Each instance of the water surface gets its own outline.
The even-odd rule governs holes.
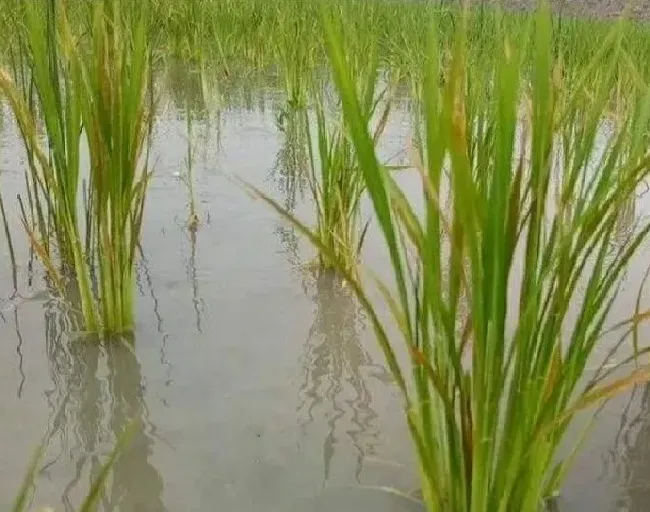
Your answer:
[[[143,255],[137,266],[137,319],[134,352],[118,344],[91,345],[72,336],[58,305],[48,300],[39,264],[30,263],[28,247],[18,222],[15,196],[22,191],[23,151],[7,114],[0,138],[1,182],[11,221],[18,270],[13,276],[5,237],[1,237],[0,291],[0,504],[11,503],[32,453],[47,430],[51,436],[43,468],[38,477],[35,503],[67,512],[77,506],[118,435],[133,418],[141,419],[129,449],[116,466],[102,506],[105,511],[347,511],[372,510],[378,512],[421,510],[417,503],[377,489],[390,486],[407,493],[417,487],[409,438],[403,421],[402,404],[364,317],[348,290],[327,278],[318,279],[304,270],[314,253],[262,203],[252,200],[233,179],[234,175],[263,189],[308,220],[311,206],[301,195],[306,189],[299,171],[307,162],[289,125],[278,130],[278,95],[259,90],[215,105],[192,104],[195,136],[195,180],[200,226],[194,233],[187,230],[188,194],[182,177],[186,166],[186,102],[172,95],[156,125],[153,158],[155,172],[148,200],[143,237]],[[612,402],[601,415],[584,455],[580,457],[559,502],[561,510],[597,512],[647,510],[650,470],[650,389],[641,388]],[[410,135],[409,111],[397,108],[388,127],[382,153],[401,164]],[[381,242],[374,227],[362,258],[381,273],[388,272]],[[642,258],[629,269],[629,282],[616,313],[628,312],[645,268]],[[417,178],[407,174],[399,178],[406,190],[416,190]],[[645,214],[649,204],[641,197],[629,218]]]

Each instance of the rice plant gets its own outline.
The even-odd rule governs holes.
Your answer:
[[[57,251],[63,263],[73,259],[74,252],[80,250],[81,237],[79,229],[77,206],[79,193],[80,169],[79,159],[80,151],[81,114],[74,85],[71,81],[65,56],[66,51],[61,43],[63,26],[57,22],[57,6],[53,1],[48,3],[22,3],[24,28],[20,33],[12,58],[14,82],[5,70],[0,75],[0,88],[8,99],[18,124],[27,154],[29,170],[26,181],[31,224],[27,226],[30,232],[35,231],[39,236],[40,253],[50,255]],[[45,145],[39,135],[39,120],[43,123],[48,138]],[[25,215],[22,220],[28,225]]]
[[[413,162],[421,179],[424,211],[416,211],[389,171],[380,165],[374,140],[335,22],[326,23],[328,53],[360,170],[392,263],[394,285],[364,280],[348,270],[348,262],[330,250],[320,237],[268,199],[269,203],[292,220],[347,278],[367,311],[390,370],[406,401],[406,418],[417,456],[424,504],[432,512],[536,511],[559,489],[573,455],[559,461],[559,447],[576,413],[650,378],[648,371],[639,367],[620,378],[612,376],[647,350],[636,346],[627,355],[620,350],[645,315],[632,312],[609,332],[610,312],[627,267],[650,231],[647,219],[622,243],[612,244],[621,208],[633,200],[638,186],[650,173],[647,130],[650,118],[650,92],[646,87],[617,129],[609,129],[607,103],[616,75],[615,62],[624,57],[620,30],[613,30],[569,90],[563,84],[561,60],[554,58],[551,17],[544,4],[529,25],[531,48],[514,45],[503,31],[498,57],[493,60],[488,101],[473,102],[465,20],[458,25],[444,81],[440,80],[441,54],[435,31],[431,35],[423,76],[424,146],[420,152],[414,150]],[[596,351],[604,334],[623,331],[623,337],[598,361]],[[527,50],[532,53],[532,67],[525,67]],[[595,371],[587,375],[588,365],[596,363]],[[377,285],[381,300],[372,299]],[[409,358],[403,363],[402,347]]]
[[[355,267],[362,245],[366,228],[361,226],[360,207],[362,183],[352,146],[344,130],[330,127],[326,120],[322,105],[318,105],[315,110],[316,131],[315,154],[312,130],[308,119],[304,123],[308,132],[308,143],[310,167],[309,184],[316,212],[316,221],[315,232],[320,240],[337,259],[343,262],[346,269],[350,271]],[[324,251],[320,251],[318,257],[319,269],[330,270],[335,267]]]
[[[122,12],[120,0],[106,0],[92,5],[89,35],[75,36],[64,5],[50,0],[45,11],[36,3],[25,3],[24,61],[27,73],[19,73],[14,65],[15,83],[7,72],[0,73],[0,89],[8,99],[19,126],[28,155],[27,192],[29,209],[21,203],[24,223],[34,248],[60,292],[64,294],[64,280],[76,281],[84,331],[118,333],[128,332],[133,326],[133,264],[140,233],[148,176],[145,148],[151,123],[152,108],[147,95],[150,77],[150,54],[147,36],[146,12],[131,10],[126,14]],[[82,185],[80,159],[82,141],[88,146],[89,168],[83,203],[80,199]],[[43,141],[38,132],[37,115],[43,116],[47,141]]]
[[[276,121],[280,130],[287,130],[288,137],[297,128],[303,131],[308,153],[307,181],[314,206],[316,221],[312,233],[326,249],[318,252],[317,260],[313,268],[320,272],[330,272],[336,270],[338,261],[346,272],[354,273],[357,265],[369,223],[362,223],[360,208],[365,186],[363,182],[356,154],[347,131],[343,125],[341,117],[328,111],[326,103],[326,87],[314,76],[310,84],[314,104],[303,113],[295,110],[281,112]],[[378,142],[389,118],[391,104],[388,98],[388,86],[378,92],[379,74],[377,52],[366,55],[365,61],[351,61],[350,65],[355,71],[355,84],[363,100],[363,113],[366,124],[374,124],[374,140]],[[248,187],[254,195],[276,205],[267,195],[254,187]],[[282,210],[285,215],[291,215],[294,201],[289,201]],[[293,169],[295,173],[303,169]]]
[[[361,220],[360,203],[365,187],[356,154],[349,135],[338,116],[334,117],[334,122],[328,119],[322,94],[317,91],[313,111],[314,123],[311,122],[307,113],[304,125],[307,132],[307,142],[309,153],[309,185],[316,212],[316,223],[314,234],[328,250],[318,252],[318,268],[324,271],[330,271],[336,268],[335,261],[340,262],[346,272],[353,272],[356,267],[368,227],[368,223]],[[377,142],[386,125],[390,111],[390,102],[385,99],[384,93],[377,94],[377,67],[371,64],[364,76],[357,75],[357,84],[363,99],[363,114],[365,122],[369,124],[375,121],[374,117],[378,115],[373,140]]]
[[[134,262],[140,235],[149,174],[146,149],[153,112],[148,94],[151,64],[147,30],[146,11],[129,20],[125,20],[120,0],[106,0],[103,5],[94,7],[93,34],[93,46],[87,55],[77,54],[75,74],[79,89],[84,126],[89,148],[90,186],[88,213],[91,218],[95,245],[93,252],[97,257],[99,299],[101,327],[109,332],[125,332],[133,327],[133,294]]]
[[[284,83],[284,87],[287,100],[287,110],[300,110],[307,107],[308,99],[308,89],[307,84],[308,78],[314,67],[314,46],[307,41],[317,33],[316,28],[315,18],[308,16],[302,8],[297,9],[303,16],[298,15],[292,10],[288,10],[279,4],[278,9],[278,22],[282,28],[273,39],[276,49],[276,58],[279,64]]]

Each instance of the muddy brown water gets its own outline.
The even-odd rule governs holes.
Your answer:
[[[230,178],[234,175],[262,188],[308,219],[311,205],[300,196],[301,184],[292,170],[305,159],[276,126],[278,98],[262,92],[246,106],[234,101],[218,115],[196,112],[196,192],[201,224],[195,236],[187,232],[187,189],[177,174],[183,171],[186,152],[184,111],[170,102],[156,125],[153,158],[155,173],[150,190],[143,236],[144,257],[137,264],[137,319],[134,354],[117,344],[100,346],[73,339],[57,306],[48,302],[38,264],[29,265],[27,244],[18,224],[15,197],[22,187],[23,151],[6,111],[0,140],[1,184],[10,214],[17,261],[18,297],[12,300],[13,281],[5,237],[0,237],[0,297],[0,507],[7,508],[20,484],[29,459],[47,430],[51,437],[37,483],[34,505],[67,512],[77,506],[118,434],[133,417],[141,420],[128,450],[115,467],[102,504],[103,510],[130,512],[222,510],[233,511],[419,511],[421,506],[380,488],[394,488],[406,493],[418,487],[409,438],[403,420],[402,405],[361,311],[347,292],[326,280],[315,280],[303,269],[314,253],[262,203],[253,200]],[[650,497],[650,389],[640,388],[611,402],[601,415],[558,501],[562,511],[647,511]],[[401,164],[410,133],[409,113],[397,108],[387,131],[383,154]],[[617,313],[629,312],[649,251],[629,269],[629,282]],[[380,238],[372,229],[363,260],[381,273],[388,270]],[[407,174],[399,178],[407,190],[416,190],[417,179]],[[645,215],[649,206],[641,197],[630,217]]]

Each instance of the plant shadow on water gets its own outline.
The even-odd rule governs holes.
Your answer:
[[[316,305],[315,318],[304,347],[302,357],[303,379],[299,389],[300,403],[296,411],[302,416],[299,423],[304,433],[309,425],[314,423],[316,411],[321,408],[327,421],[328,432],[323,444],[324,483],[330,478],[330,469],[337,446],[341,441],[338,429],[349,419],[351,426],[345,431],[356,451],[355,479],[359,484],[366,457],[375,456],[375,448],[380,443],[377,413],[372,409],[372,396],[366,380],[366,375],[384,382],[390,382],[390,377],[382,365],[374,363],[370,354],[362,345],[360,337],[360,309],[351,291],[332,273],[323,273],[315,277],[313,299]]]
[[[58,446],[58,452],[46,460],[42,473],[46,474],[52,466],[73,460],[74,474],[63,491],[61,501],[66,512],[75,510],[75,496],[86,491],[88,484],[82,481],[86,475],[88,483],[98,477],[105,456],[123,432],[137,419],[138,423],[128,446],[112,467],[112,476],[106,486],[101,503],[102,511],[141,512],[166,510],[162,497],[163,481],[157,469],[150,460],[153,450],[156,428],[149,422],[143,377],[140,366],[130,342],[115,340],[97,344],[96,340],[76,339],[68,335],[69,319],[55,308],[46,311],[46,349],[49,371],[53,386],[46,394],[50,409],[50,446]]]

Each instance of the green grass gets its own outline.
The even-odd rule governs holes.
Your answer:
[[[23,222],[35,250],[61,294],[72,282],[85,330],[120,334],[133,328],[133,266],[141,229],[149,174],[147,149],[154,111],[150,82],[155,54],[162,66],[187,61],[200,77],[201,105],[206,103],[207,80],[221,95],[242,95],[244,105],[252,109],[251,83],[279,84],[284,93],[282,114],[288,148],[283,157],[297,175],[305,167],[316,216],[313,229],[291,216],[300,181],[286,175],[288,200],[284,206],[255,191],[280,213],[296,224],[318,249],[319,269],[339,271],[366,309],[388,365],[406,401],[405,416],[413,439],[426,509],[433,512],[534,511],[560,488],[572,457],[557,463],[558,449],[575,414],[650,376],[638,368],[614,380],[607,357],[593,379],[586,374],[609,323],[611,308],[626,269],[650,231],[647,222],[621,237],[621,224],[634,203],[637,186],[650,174],[648,128],[650,121],[650,27],[636,22],[619,23],[553,17],[543,8],[536,16],[485,9],[462,10],[440,2],[348,1],[286,0],[191,0],[24,2],[0,0],[0,27],[11,35],[0,49],[11,71],[0,74],[0,88],[12,107],[27,151],[26,191],[20,202]],[[391,102],[380,91],[386,84],[406,86],[418,117],[411,164],[421,181],[422,211],[401,191],[392,168],[382,165],[377,151]],[[357,269],[367,225],[359,212],[363,196],[368,195],[392,265],[393,283],[374,282]],[[197,227],[193,191],[190,100],[178,101],[187,106],[190,226]],[[633,355],[639,356],[637,324],[646,315],[635,312],[617,326],[633,338]],[[324,92],[334,83],[339,103],[330,111]],[[89,172],[80,167],[81,147],[88,143]],[[599,143],[605,127],[613,132]]]
[[[272,41],[275,46],[274,58],[282,75],[287,102],[287,110],[298,110],[306,108],[308,100],[308,82],[311,74],[316,67],[315,60],[316,47],[312,44],[299,44],[303,41],[308,42],[318,30],[315,19],[308,16],[302,17],[297,16],[292,12],[278,5],[278,24],[283,29],[278,31]]]
[[[362,177],[357,164],[354,151],[345,131],[328,123],[322,105],[317,105],[315,115],[316,137],[313,137],[311,124],[308,117],[304,122],[309,134],[310,176],[310,187],[316,213],[316,221],[315,234],[327,248],[327,251],[320,251],[318,256],[319,268],[324,271],[333,270],[335,266],[328,254],[333,254],[349,272],[354,272],[363,243],[366,227],[362,226],[360,215],[360,202],[363,189]]]
[[[24,26],[13,53],[12,64],[16,83],[12,82],[10,75],[4,71],[0,81],[0,88],[9,101],[17,121],[28,155],[29,170],[27,189],[31,224],[28,229],[37,230],[40,236],[41,252],[52,254],[54,245],[63,262],[70,261],[81,240],[77,209],[80,174],[79,160],[80,148],[81,114],[76,97],[76,90],[65,64],[65,51],[58,35],[63,28],[58,22],[57,11],[54,3],[41,4],[23,4]],[[41,121],[49,138],[46,148],[39,139],[38,126]]]
[[[88,214],[91,218],[92,233],[98,273],[100,311],[97,326],[101,330],[112,333],[129,332],[133,326],[134,261],[140,236],[149,173],[146,148],[153,114],[148,93],[150,76],[151,57],[148,39],[148,14],[145,9],[146,3],[142,4],[143,12],[128,12],[129,20],[124,16],[121,0],[106,0],[103,5],[94,6],[92,32],[92,46],[86,54],[77,54],[75,74],[90,157],[90,178]]]
[[[634,200],[637,187],[650,173],[650,156],[647,152],[650,92],[646,86],[629,94],[626,112],[612,119],[611,94],[621,76],[617,63],[627,61],[622,25],[612,30],[599,49],[580,68],[566,74],[561,52],[556,51],[551,16],[543,7],[524,29],[530,31],[530,47],[511,40],[505,26],[499,29],[499,47],[489,67],[472,68],[470,19],[459,19],[449,55],[433,30],[420,74],[423,130],[421,150],[414,149],[413,162],[421,178],[424,211],[416,211],[389,171],[380,165],[375,143],[337,22],[327,17],[327,48],[346,122],[366,187],[391,260],[394,282],[390,284],[358,278],[318,232],[313,232],[267,197],[267,202],[301,229],[347,279],[367,311],[389,367],[406,401],[406,417],[417,456],[424,504],[429,512],[537,511],[560,487],[573,457],[558,462],[559,447],[575,414],[650,378],[646,370],[634,368],[618,379],[611,378],[612,350],[591,380],[585,372],[593,362],[626,268],[650,231],[647,219],[624,241],[614,244],[620,213]],[[644,315],[632,313],[617,326],[631,335]],[[605,123],[615,120],[614,132],[601,143],[596,143]],[[473,88],[478,83],[489,92],[477,101]],[[629,364],[644,351],[635,344],[633,355],[623,361]],[[390,337],[391,326],[398,327],[399,337]],[[371,299],[377,286],[382,300]],[[409,356],[406,363],[399,357],[404,349]]]
[[[14,79],[5,71],[0,76],[0,89],[8,99],[17,121],[28,156],[27,201],[20,201],[24,224],[34,248],[57,288],[63,295],[66,279],[76,283],[83,330],[104,333],[129,332],[133,325],[133,268],[136,248],[139,240],[148,176],[145,150],[152,118],[148,92],[151,66],[146,12],[130,11],[128,21],[119,0],[104,0],[89,8],[88,29],[84,36],[76,36],[64,5],[53,1],[46,4],[24,3],[24,28],[12,62]],[[83,181],[80,166],[80,149],[82,142],[88,143],[89,173]],[[38,134],[39,118],[43,119],[47,141],[46,146]]]
[[[308,159],[307,181],[315,211],[316,222],[312,233],[326,249],[319,251],[315,268],[322,272],[329,272],[341,265],[346,273],[354,274],[369,224],[361,219],[360,206],[365,187],[354,147],[339,112],[330,112],[327,105],[325,88],[317,77],[309,83],[313,103],[302,115],[294,108],[282,112],[279,118],[280,129],[287,129],[286,135],[291,136],[292,130],[304,130]],[[371,42],[366,48],[365,61],[348,61],[356,80],[355,84],[362,99],[363,115],[367,124],[374,124],[374,141],[378,143],[388,121],[391,104],[388,97],[389,87],[379,88],[379,71],[376,49]],[[284,210],[284,215],[290,215],[294,201],[289,201]],[[294,168],[294,180],[299,179],[304,169]],[[269,197],[261,191],[255,189],[255,194],[267,201]]]
[[[149,41],[156,51],[167,58],[211,68],[225,81],[234,75],[261,75],[271,72],[281,77],[289,103],[303,106],[307,98],[305,85],[314,71],[322,69],[325,63],[324,34],[319,12],[320,0],[298,0],[292,3],[281,0],[188,0],[180,3],[170,0],[148,0],[145,5],[153,23]],[[327,0],[326,4],[334,6],[349,40],[346,44],[349,57],[364,60],[366,45],[377,45],[382,68],[407,81],[418,75],[421,69],[419,62],[426,51],[427,32],[432,22],[437,25],[443,54],[450,52],[453,30],[461,22],[462,10],[445,2],[396,2],[392,0],[350,0],[346,2]],[[468,60],[472,65],[489,69],[502,33],[507,32],[513,41],[523,40],[526,21],[530,19],[530,14],[512,12],[502,16],[493,7],[472,9],[467,20]],[[598,49],[608,32],[611,21],[571,18],[557,15],[552,19],[555,50],[562,51],[566,73],[571,76],[584,65]],[[649,70],[650,26],[640,22],[630,22],[624,32],[622,43],[637,68],[640,78],[646,82],[650,77]],[[15,39],[15,30],[8,30],[23,21],[23,3],[16,0],[1,0],[0,4],[3,8],[0,23],[11,36],[4,43],[10,45]],[[82,33],[87,25],[88,0],[66,0],[75,32]],[[139,7],[132,3],[122,7],[126,16],[138,12]],[[621,68],[621,80],[631,79]],[[0,43],[0,56],[9,54]],[[533,56],[527,55],[528,64]]]
[[[312,198],[316,212],[316,226],[313,233],[327,249],[318,255],[319,268],[326,271],[336,269],[333,259],[343,265],[346,272],[354,273],[369,224],[361,221],[360,202],[365,188],[355,151],[341,118],[335,117],[334,122],[328,121],[322,96],[317,93],[312,124],[308,114],[304,122],[308,135],[308,143],[310,167],[309,180]],[[375,133],[375,140],[378,141],[388,119],[390,103],[385,102],[382,94],[376,95],[375,91],[377,76],[372,70],[362,84],[364,118],[368,124],[377,112],[378,106],[382,106]]]
[[[346,34],[346,51],[349,59],[363,61],[369,44],[377,47],[381,68],[396,78],[412,84],[422,83],[420,60],[427,52],[427,34],[432,22],[438,27],[442,55],[449,55],[455,29],[462,19],[462,9],[445,2],[397,2],[393,0],[298,0],[291,2],[280,0],[190,0],[179,2],[172,0],[148,0],[144,4],[132,3],[122,6],[125,17],[138,16],[141,9],[145,9],[152,22],[148,41],[155,52],[168,60],[176,60],[209,69],[220,82],[271,75],[278,76],[286,93],[287,105],[302,108],[309,99],[307,83],[325,67],[324,31],[318,8],[323,3],[333,6]],[[530,14],[510,12],[502,16],[495,8],[479,6],[471,10],[467,18],[468,64],[490,70],[503,33],[507,33],[513,41],[523,41]],[[562,54],[567,79],[576,76],[599,48],[608,32],[611,21],[570,18],[557,14],[552,21],[554,51]],[[636,69],[633,77],[626,65],[617,70],[617,86],[626,97],[629,81],[650,83],[650,25],[639,22],[628,22],[621,43]],[[9,50],[17,39],[15,27],[24,21],[24,2],[16,0],[0,0],[0,24],[10,36],[0,46],[0,56],[9,60]],[[91,4],[86,0],[65,0],[74,33],[83,34],[88,25],[87,14]],[[44,5],[50,0],[37,0],[31,4]],[[527,67],[531,64],[532,54],[525,55]]]

